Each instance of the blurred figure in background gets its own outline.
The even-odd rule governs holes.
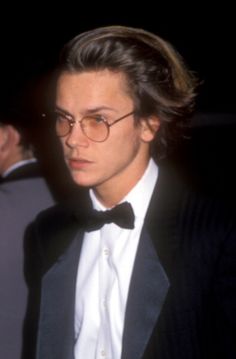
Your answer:
[[[35,125],[36,119],[27,115],[22,113],[20,107],[23,100],[22,94],[23,88],[14,89],[15,92],[7,91],[7,85],[1,81],[4,97],[1,93],[0,130],[0,221],[0,357],[6,359],[18,359],[21,357],[23,324],[26,309],[27,295],[27,289],[24,278],[23,261],[23,256],[24,250],[23,241],[25,229],[28,225],[40,211],[52,205],[54,201],[45,179],[42,175],[38,162],[34,156],[34,146],[33,142],[32,129]],[[9,80],[9,87],[12,85]]]
[[[1,183],[21,179],[28,177],[36,176],[39,174],[39,170],[36,159],[34,156],[31,144],[23,140],[23,136],[16,127],[7,121],[2,121],[4,122],[0,122],[0,167]]]

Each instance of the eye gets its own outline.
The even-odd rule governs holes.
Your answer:
[[[91,120],[92,119],[97,123],[106,122],[103,116],[101,115],[93,115],[95,116],[91,116]]]
[[[68,122],[70,123],[74,121],[68,116],[67,115],[57,111],[54,111],[53,113],[53,117],[55,121],[60,122]]]
[[[94,126],[98,127],[98,126],[103,124],[104,125],[106,121],[103,117],[102,115],[93,115],[89,116],[85,116],[83,119],[83,120],[81,124],[84,126],[89,126],[87,125],[91,126],[96,127]]]

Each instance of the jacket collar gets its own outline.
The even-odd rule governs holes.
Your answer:
[[[122,359],[141,359],[155,326],[157,323],[168,293],[170,284],[168,274],[171,264],[169,258],[173,258],[177,248],[176,233],[178,208],[181,192],[178,180],[174,185],[173,177],[174,173],[170,174],[168,169],[161,168],[145,220],[136,257],[131,281],[126,313],[123,341]]]
[[[160,168],[159,177],[153,193],[142,231],[133,270],[127,304],[126,315],[124,327],[122,359],[141,359],[148,342],[157,323],[168,293],[170,283],[168,276],[169,269],[171,265],[171,259],[175,255],[175,251],[177,247],[176,234],[177,219],[179,200],[182,195],[181,188],[173,173],[164,168]],[[82,197],[80,194],[80,202],[76,200],[73,205],[70,203],[62,217],[63,221],[57,217],[57,236],[53,228],[53,235],[56,240],[57,246],[55,246],[55,241],[52,241],[51,256],[49,262],[61,262],[56,270],[56,266],[52,266],[54,286],[57,286],[58,295],[66,289],[61,287],[63,282],[68,284],[67,293],[70,293],[70,303],[67,303],[68,307],[74,308],[74,291],[79,253],[83,235],[83,233],[76,235],[78,228],[74,214],[76,208],[76,217],[82,210],[83,206],[77,206],[82,201],[86,200],[86,208],[89,209],[91,204],[87,191],[83,191]],[[57,315],[64,312],[64,304],[61,300],[61,308],[57,308]],[[70,326],[70,343],[72,339],[73,329],[73,323]],[[65,271],[68,280],[61,280],[61,276]],[[56,343],[62,333],[57,333],[54,337]],[[55,280],[55,271],[59,273],[58,280]],[[46,279],[50,281],[50,269]],[[71,321],[73,322],[73,310],[70,316]],[[55,254],[55,247],[59,247],[59,251]],[[74,242],[78,248],[74,251]],[[43,298],[47,302],[51,298]],[[49,225],[47,230],[52,231]],[[52,314],[49,318],[53,318]]]

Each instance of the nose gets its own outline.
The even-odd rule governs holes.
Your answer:
[[[66,136],[66,140],[65,141],[68,147],[73,148],[79,146],[84,147],[88,147],[89,143],[89,140],[83,132],[80,124],[78,121],[76,121],[71,128],[71,129],[70,133]]]

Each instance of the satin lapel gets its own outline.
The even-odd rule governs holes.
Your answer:
[[[169,283],[168,274],[171,264],[171,260],[175,254],[177,248],[176,233],[179,198],[183,195],[178,180],[173,172],[169,173],[168,169],[160,167],[158,181],[153,194],[145,220],[135,261],[130,287],[127,305],[123,341],[122,359],[141,359],[153,330],[157,323],[171,283]]]
[[[40,350],[38,357],[42,358],[65,359],[63,358],[72,359],[73,357],[74,329],[75,286],[77,270],[79,257],[83,235],[83,233],[77,233],[71,241],[65,253],[60,256],[54,264],[48,271],[43,278],[41,310],[42,315],[40,321],[39,334]]]
[[[137,254],[134,267],[127,306],[126,316],[123,339],[123,346],[122,359],[136,359],[141,358],[151,334],[154,326],[157,321],[169,287],[169,281],[161,264],[151,241],[150,237],[144,229],[140,239],[140,243]]]

